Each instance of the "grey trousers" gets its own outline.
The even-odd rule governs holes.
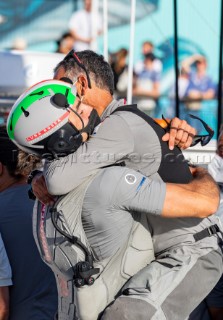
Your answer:
[[[157,320],[187,320],[190,314],[209,293],[221,277],[223,267],[222,254],[220,249],[213,250],[204,247],[194,246],[180,246],[162,254],[154,261],[131,278],[124,287],[122,291],[122,295],[111,305],[107,308],[101,318],[103,320],[142,320],[146,319]]]
[[[203,320],[211,320],[208,312],[208,308],[218,308],[223,309],[223,274],[220,279],[214,288],[208,295],[205,299],[191,314],[189,318],[189,320],[198,320],[196,319]],[[223,314],[222,317],[223,319]]]
[[[189,320],[211,320],[208,312],[207,305],[204,301],[191,313],[191,314],[189,318]]]

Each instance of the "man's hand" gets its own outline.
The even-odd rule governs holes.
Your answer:
[[[168,141],[170,151],[171,150],[173,150],[175,145],[182,149],[186,149],[186,148],[190,147],[191,144],[193,140],[193,138],[196,134],[196,129],[191,126],[184,120],[180,120],[180,119],[176,117],[171,120],[170,125],[170,129],[162,138],[163,141]]]
[[[53,205],[54,201],[54,200],[53,196],[50,195],[47,190],[45,179],[43,175],[44,174],[39,174],[35,176],[32,181],[32,189],[34,194],[39,201],[46,205]]]
[[[4,287],[0,287],[0,320],[7,320],[9,315],[9,288],[6,286],[2,286]]]

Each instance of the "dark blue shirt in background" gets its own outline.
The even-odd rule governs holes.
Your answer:
[[[8,189],[0,193],[0,230],[6,249],[12,270],[13,279],[13,285],[10,289],[10,315],[9,320],[52,320],[57,310],[57,294],[56,283],[53,272],[41,259],[33,237],[32,228],[32,214],[34,201],[28,199],[28,193],[29,185],[19,185]]]

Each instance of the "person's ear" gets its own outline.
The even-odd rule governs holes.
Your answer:
[[[80,75],[78,78],[77,85],[77,89],[78,89],[81,91],[77,93],[80,93],[80,96],[84,96],[86,92],[86,91],[88,88],[88,83],[87,79],[84,75]]]

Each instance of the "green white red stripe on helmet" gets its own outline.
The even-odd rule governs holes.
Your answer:
[[[54,80],[45,80],[33,86],[24,92],[16,102],[10,112],[8,119],[7,126],[7,130],[10,138],[14,139],[15,135],[16,125],[19,120],[24,114],[24,110],[27,111],[35,102],[45,98],[50,97],[57,93],[61,93],[66,95],[69,105],[73,105],[75,101],[76,97],[76,92],[75,87],[70,84],[66,83],[62,81]],[[62,121],[59,116],[59,118],[50,123],[48,127],[45,127],[41,130],[31,136],[41,135],[47,132],[47,129],[55,127],[55,123]],[[68,112],[65,112],[62,116],[63,119],[68,116]]]

